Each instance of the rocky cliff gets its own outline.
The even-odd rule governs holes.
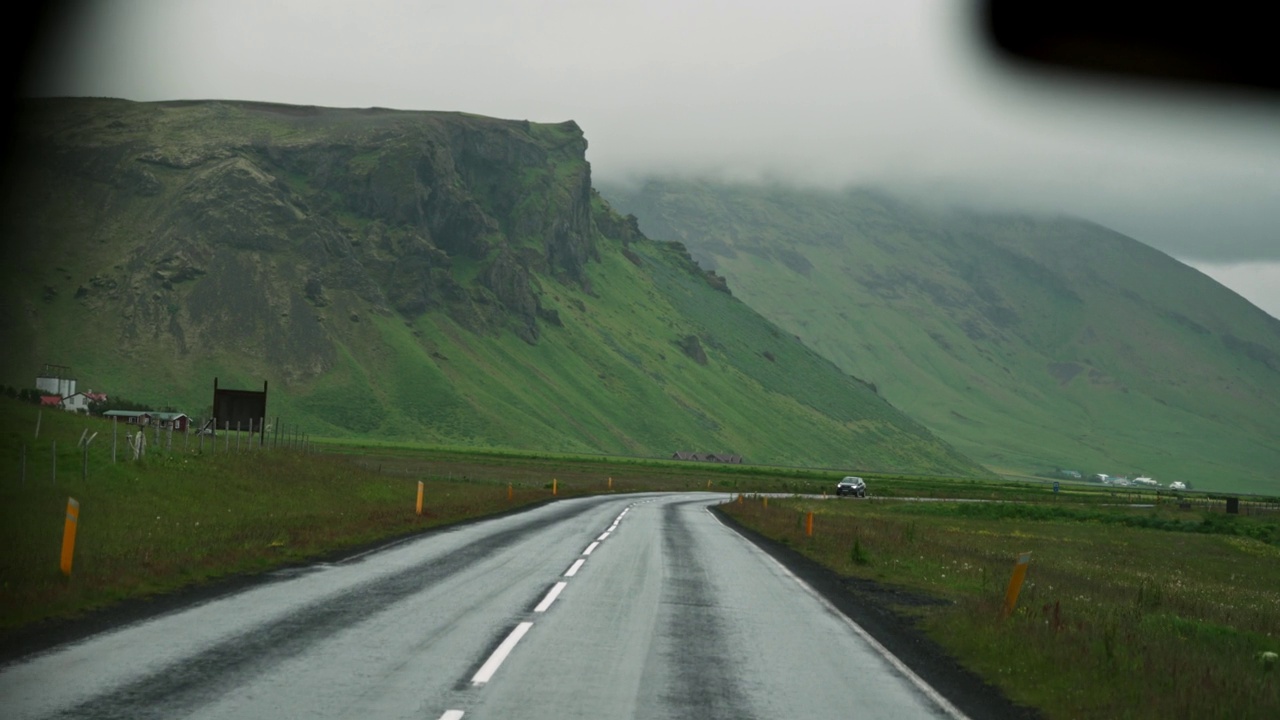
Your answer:
[[[14,162],[6,175],[0,231],[7,238],[0,322],[10,349],[0,367],[6,383],[21,386],[44,361],[72,366],[85,384],[158,405],[180,405],[197,416],[206,409],[213,375],[229,386],[272,382],[275,411],[317,433],[405,438],[465,444],[656,455],[692,448],[737,453],[759,461],[972,472],[980,470],[855,381],[735,300],[723,278],[700,270],[681,245],[651,242],[593,192],[583,133],[575,123],[543,124],[448,113],[334,109],[223,101],[145,103],[95,99],[29,101],[20,111]]]

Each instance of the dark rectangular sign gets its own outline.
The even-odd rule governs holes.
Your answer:
[[[242,430],[249,430],[251,426],[255,432],[260,432],[266,416],[267,402],[267,382],[263,381],[263,391],[218,388],[218,379],[215,376],[214,383],[213,418],[219,431],[225,428],[237,429],[237,422]]]

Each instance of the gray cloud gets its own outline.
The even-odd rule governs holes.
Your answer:
[[[595,173],[616,180],[648,173],[678,173],[781,180],[816,185],[881,184],[935,197],[1007,208],[1066,212],[1100,221],[1178,257],[1209,262],[1280,260],[1280,107],[1245,97],[1189,97],[1118,87],[1096,88],[1039,81],[1001,71],[973,45],[968,5],[925,1],[887,3],[648,0],[634,3],[485,1],[340,3],[297,0],[174,3],[157,0],[106,0],[86,5],[53,45],[36,91],[42,94],[105,95],[135,99],[234,98],[323,105],[452,110],[545,121],[575,119],[586,129]]]

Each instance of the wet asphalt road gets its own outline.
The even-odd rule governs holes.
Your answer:
[[[412,718],[416,720],[504,718],[698,718],[958,718],[953,708],[864,638],[859,629],[768,556],[706,511],[724,495],[680,494],[575,499],[426,536],[344,561],[279,572],[271,582],[26,658],[0,669],[0,716],[7,718]]]

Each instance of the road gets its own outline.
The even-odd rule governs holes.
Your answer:
[[[0,671],[0,715],[6,718],[406,718],[421,719],[659,718],[962,718],[962,714],[781,565],[706,510],[726,496],[701,493],[578,498],[430,534],[342,561],[282,571],[248,589],[119,628],[12,663]]]

